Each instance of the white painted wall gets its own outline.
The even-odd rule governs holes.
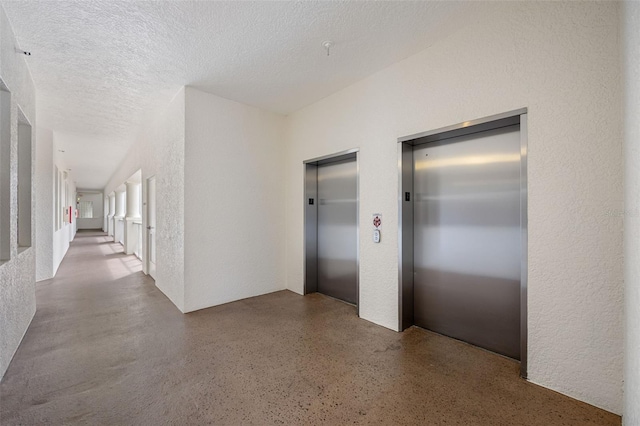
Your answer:
[[[625,305],[626,323],[624,401],[623,423],[628,426],[640,425],[640,160],[640,9],[640,3],[636,1],[626,1],[622,9],[623,39],[625,40],[623,65],[625,74],[625,157],[626,163],[625,202]]]
[[[36,220],[36,211],[35,206],[36,198],[35,183],[36,179],[32,179],[32,211],[31,236],[32,246],[18,253],[17,242],[17,136],[18,104],[32,126],[32,133],[37,133],[35,89],[23,56],[16,53],[16,40],[4,11],[0,6],[0,76],[11,92],[11,135],[10,140],[11,162],[10,179],[10,260],[0,263],[0,378],[3,376],[36,311],[35,291],[36,271]],[[35,148],[35,137],[32,137],[32,157],[37,154]],[[32,161],[32,177],[35,162]]]
[[[303,160],[356,147],[360,148],[360,223],[368,224],[373,212],[384,214],[382,243],[373,245],[369,232],[360,233],[360,315],[366,319],[395,330],[398,323],[398,216],[397,138],[524,107],[528,107],[529,225],[529,347],[529,380],[616,413],[622,412],[623,318],[622,216],[618,213],[623,207],[622,175],[621,94],[618,33],[619,16],[618,3],[482,2],[452,34],[427,49],[288,117],[287,205],[287,286],[300,294],[303,290]]]
[[[40,127],[36,128],[36,154],[35,177],[36,199],[36,281],[46,280],[53,277],[53,244],[54,222],[54,195],[55,191],[54,184],[55,180],[53,162],[53,134],[51,130]]]
[[[37,270],[36,277],[37,281],[45,280],[54,277],[76,233],[76,220],[75,215],[71,224],[64,222],[61,229],[56,229],[55,217],[56,201],[55,175],[57,166],[58,171],[64,171],[68,169],[64,156],[58,149],[64,137],[45,128],[38,127],[36,137],[36,162],[35,166],[36,196],[36,266]],[[66,205],[75,207],[75,186],[73,176],[69,171],[67,178],[68,191],[61,203],[62,208]],[[61,186],[64,187],[64,180]]]
[[[102,224],[103,218],[78,218],[77,225],[77,229],[95,230],[99,230],[102,228]]]
[[[53,233],[53,272],[55,276],[60,265],[69,248],[70,244],[74,237],[74,234],[72,230],[72,225],[66,224],[61,228]]]
[[[101,229],[103,225],[104,215],[103,217],[104,212],[103,201],[104,198],[102,193],[91,193],[80,190],[79,189],[78,194],[80,201],[91,201],[93,204],[93,218],[77,218],[77,229]],[[79,194],[82,194],[81,198]]]
[[[104,189],[104,193],[109,193],[120,186],[138,169],[142,170],[143,200],[146,196],[146,178],[157,176],[157,271],[156,284],[182,312],[187,312],[231,301],[284,289],[284,237],[285,233],[284,210],[284,117],[189,88],[181,90],[168,108],[151,128],[144,132]],[[146,227],[146,206],[143,206],[143,227]]]
[[[284,179],[284,117],[188,87],[186,93],[185,196],[185,312],[284,289],[285,236],[284,203],[285,198]]]
[[[66,179],[62,177],[61,207],[63,208],[72,206],[75,209],[76,199],[76,189],[72,172],[68,172],[68,166],[65,161],[64,153],[60,152],[59,147],[64,145],[65,135],[53,131],[53,170],[55,174],[55,167],[61,172],[67,171]],[[55,276],[60,265],[69,248],[71,242],[75,238],[77,221],[75,217],[75,210],[74,212],[71,223],[68,222],[68,213],[64,216],[61,228],[56,230],[54,225],[53,240],[53,251],[52,255],[53,267],[53,276]],[[55,188],[53,188],[53,197],[55,197]],[[52,214],[55,218],[55,213],[52,208]],[[55,209],[55,200],[54,198],[53,204]],[[65,188],[65,180],[67,185]]]
[[[53,275],[55,276],[60,265],[70,246],[70,242],[74,239],[76,231],[75,224],[76,226],[76,220],[74,216],[72,223],[64,222],[61,228],[53,232]],[[69,190],[72,194],[75,193],[75,185],[70,181]]]
[[[151,127],[144,130],[104,189],[104,194],[109,194],[122,184],[139,169],[142,173],[143,201],[146,196],[146,182],[149,177],[156,176],[157,206],[157,237],[156,241],[157,259],[156,286],[184,313],[184,154],[185,132],[185,89],[181,88],[170,104],[157,118]],[[143,204],[143,230],[147,227],[146,208]],[[144,252],[147,253],[146,235],[143,239]],[[146,266],[143,261],[143,269],[146,273]]]

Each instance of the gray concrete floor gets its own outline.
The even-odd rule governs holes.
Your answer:
[[[37,284],[37,313],[0,386],[0,424],[184,425],[209,424],[230,425],[309,424],[504,425],[620,425],[620,417],[519,379],[517,362],[414,327],[400,334],[358,318],[354,307],[318,294],[302,297],[287,290],[182,315],[141,271],[140,262],[100,233],[78,233],[55,279]]]

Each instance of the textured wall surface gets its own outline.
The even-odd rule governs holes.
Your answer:
[[[17,153],[18,105],[32,126],[32,136],[36,129],[35,102],[35,90],[23,56],[16,53],[15,48],[16,44],[14,35],[4,12],[0,7],[0,76],[11,92],[11,156],[10,185],[11,189],[10,210],[11,223],[10,228],[10,259],[0,265],[0,378],[4,374],[35,313],[36,308],[35,297],[35,275],[36,271],[35,258],[36,231],[35,212],[36,196],[34,188],[35,179],[32,179],[32,212],[31,235],[32,247],[18,253],[17,244]],[[35,156],[35,137],[32,137],[32,152]],[[34,169],[32,160],[32,177]]]
[[[185,310],[190,311],[279,290],[285,289],[284,266],[285,259],[284,180],[284,117],[191,88],[186,88],[185,203]]]
[[[111,193],[140,169],[142,174],[142,197],[146,200],[148,177],[156,176],[156,200],[157,204],[156,231],[157,263],[156,286],[184,313],[184,165],[185,91],[183,87],[175,96],[171,102],[150,127],[144,130],[104,189],[105,194]],[[146,201],[142,208],[143,230],[147,225]],[[147,241],[144,237],[143,252],[147,251]]]
[[[528,347],[529,380],[619,414],[622,410],[623,320],[622,167],[621,96],[618,33],[619,3],[545,3],[541,2],[483,3],[453,34],[426,50],[288,117],[287,210],[287,287],[299,293],[303,292],[303,160],[355,147],[360,147],[360,224],[368,224],[373,212],[383,213],[383,242],[373,245],[366,225],[360,235],[360,316],[395,330],[398,322],[398,259],[397,238],[398,160],[396,138],[520,108],[528,107],[529,251]]]
[[[36,204],[36,281],[53,278],[53,250],[54,216],[54,191],[53,144],[53,134],[51,130],[38,127],[36,131],[35,174]]]
[[[628,426],[640,425],[640,120],[640,3],[636,1],[626,1],[622,9],[623,35],[625,42],[624,56],[625,86],[625,157],[626,161],[625,226],[625,305],[626,323],[624,401],[623,423]]]

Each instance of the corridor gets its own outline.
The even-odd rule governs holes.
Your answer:
[[[154,285],[153,281],[142,273],[139,259],[122,254],[122,247],[100,232],[78,232],[55,278],[38,284],[37,295],[38,311],[0,386],[0,421],[1,425],[30,424],[158,425],[163,424],[319,424],[604,425],[620,424],[620,417],[519,379],[517,363],[474,347],[414,327],[400,334],[357,318],[354,307],[318,294],[303,297],[286,290],[182,315]]]

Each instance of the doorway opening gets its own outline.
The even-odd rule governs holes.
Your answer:
[[[489,350],[520,361],[522,378],[527,375],[527,110],[523,109],[399,139],[399,330],[415,325]]]
[[[18,122],[17,135],[18,139],[17,156],[17,167],[18,171],[17,180],[17,193],[18,197],[17,210],[17,237],[18,251],[20,252],[32,245],[32,150],[33,146],[32,133],[32,127],[22,110],[18,106]]]
[[[357,306],[359,297],[359,228],[358,224],[359,204],[358,173],[358,149],[351,150],[305,161],[304,204],[304,240],[305,253],[304,294],[318,292]]]
[[[156,177],[154,176],[147,179],[146,203],[147,225],[146,229],[147,231],[147,247],[146,254],[147,272],[155,281],[156,277],[156,200]]]

